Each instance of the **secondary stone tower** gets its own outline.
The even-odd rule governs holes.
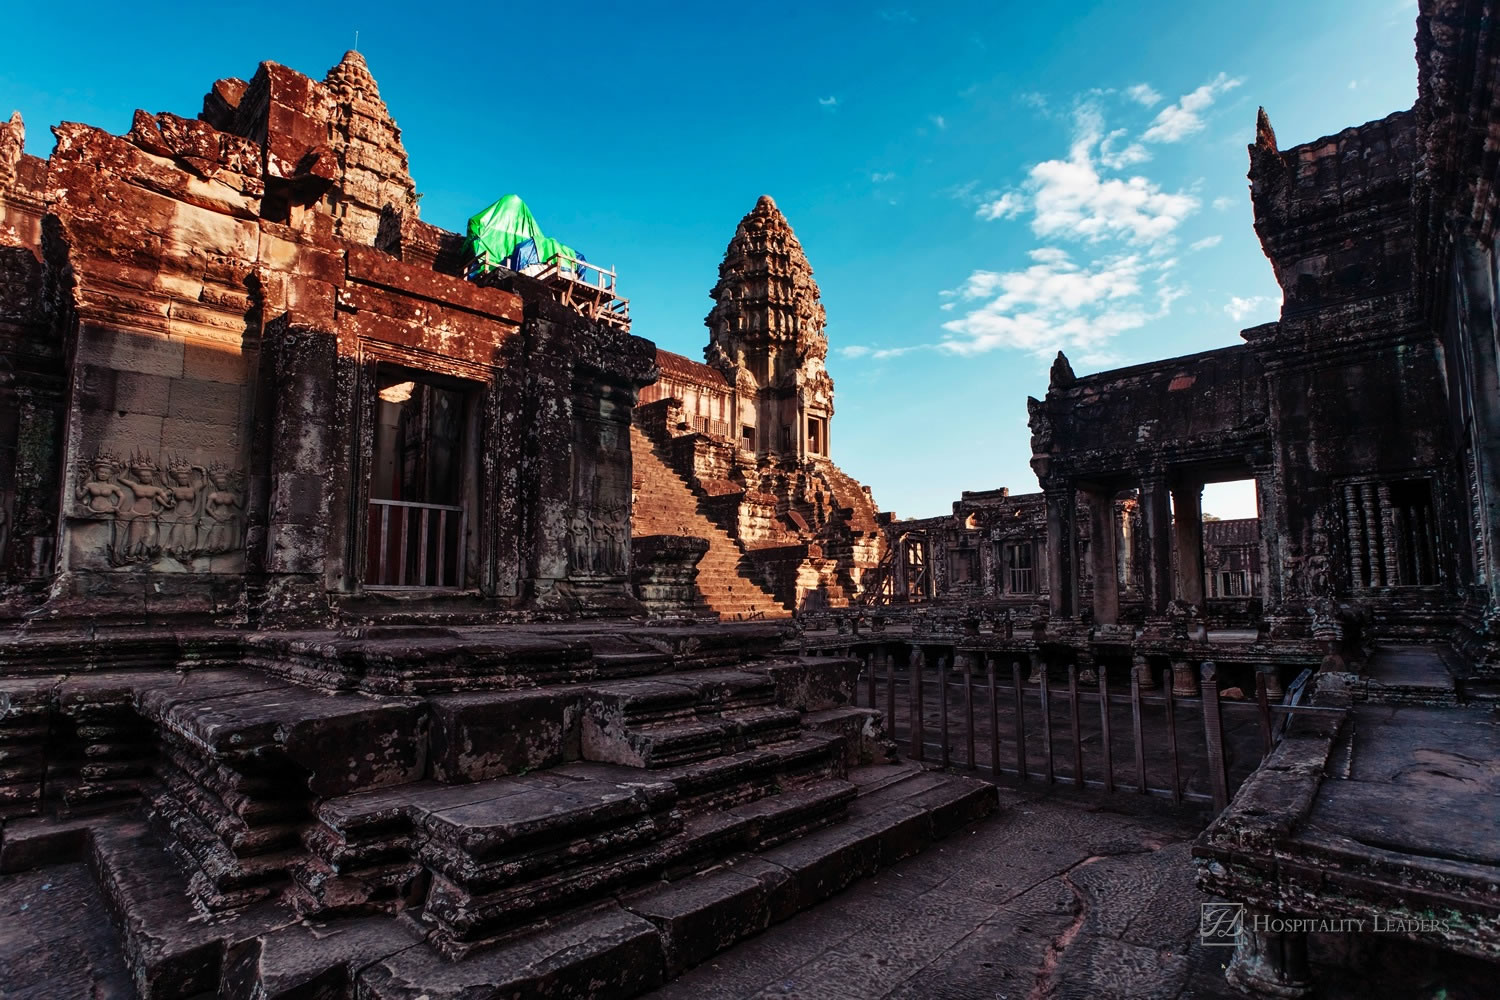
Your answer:
[[[790,225],[771,197],[765,194],[739,223],[719,270],[719,279],[710,294],[715,303],[705,320],[711,334],[705,357],[740,394],[748,421],[740,429],[742,446],[770,460],[826,460],[829,453],[829,427],[833,410],[833,384],[824,364],[827,355],[826,316],[810,264]]]

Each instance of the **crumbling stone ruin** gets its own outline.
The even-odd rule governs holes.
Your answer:
[[[711,333],[704,364],[658,349],[659,381],[641,391],[634,447],[641,484],[634,544],[656,548],[655,536],[695,535],[711,542],[699,565],[698,588],[709,607],[722,613],[760,615],[845,606],[867,585],[866,575],[884,559],[886,543],[869,490],[840,470],[829,457],[834,385],[826,370],[825,312],[806,255],[786,219],[769,196],[762,196],[735,230],[711,293],[715,303],[705,321]]]
[[[274,63],[214,84],[197,119],[139,112],[125,136],[63,123],[49,159],[25,156],[19,115],[0,130],[0,895],[35,867],[56,874],[57,912],[89,916],[23,924],[36,937],[3,985],[76,997],[118,987],[148,998],[632,996],[995,808],[993,788],[890,760],[878,712],[851,706],[857,661],[799,653],[791,623],[653,625],[643,603],[690,608],[696,584],[677,570],[706,548],[701,535],[632,540],[632,503],[642,465],[637,396],[659,376],[653,344],[571,306],[567,288],[500,268],[466,281],[463,240],[421,220],[399,133],[361,56],[351,51],[321,82]],[[836,545],[862,496],[828,464],[772,450],[742,491],[776,516],[809,518],[800,546]],[[767,349],[763,324],[715,340],[777,358],[775,384],[753,399],[767,421],[788,419],[793,401],[819,402],[822,454],[832,396],[821,370],[821,310],[799,314],[801,344]],[[103,983],[105,955],[121,955],[130,983]],[[761,294],[758,317],[782,316],[782,300]],[[798,309],[817,305],[802,282]]]

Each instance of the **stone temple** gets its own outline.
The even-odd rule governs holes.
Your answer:
[[[59,955],[117,952],[139,997],[632,996],[995,809],[991,785],[894,761],[876,710],[851,705],[858,660],[801,649],[788,610],[811,593],[842,604],[885,544],[867,494],[826,458],[832,399],[817,289],[789,227],[766,198],[739,228],[715,294],[710,397],[736,433],[705,432],[665,397],[636,410],[643,389],[676,369],[578,279],[496,270],[466,281],[463,239],[422,222],[399,133],[361,56],[351,52],[320,82],[273,63],[212,85],[198,119],[138,113],[126,136],[64,123],[48,160],[24,155],[20,116],[0,127],[0,577],[0,885],[37,865],[85,868],[90,934],[24,952],[0,972],[4,994],[85,996],[91,960],[59,970]]]
[[[1243,331],[1236,345],[1079,377],[1061,353],[1028,410],[1036,491],[966,490],[944,516],[900,520],[836,465],[825,312],[807,255],[775,201],[763,195],[734,229],[712,290],[703,363],[635,337],[614,275],[561,264],[476,270],[465,238],[423,222],[399,133],[361,56],[351,51],[321,82],[274,63],[212,85],[196,118],[139,112],[125,136],[64,122],[48,159],[25,155],[21,116],[0,125],[0,910],[0,996],[455,998],[688,996],[1490,997],[1500,954],[1500,270],[1494,251],[1500,135],[1500,33],[1480,0],[1421,0],[1415,107],[1299,145],[1282,146],[1265,111],[1245,124],[1255,229],[1284,298],[1279,320]],[[1253,481],[1256,518],[1208,520],[1204,485]],[[799,981],[778,964],[852,922],[824,979]],[[1189,827],[1169,868],[1156,829],[1144,815]]]

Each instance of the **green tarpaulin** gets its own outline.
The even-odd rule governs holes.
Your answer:
[[[579,255],[565,244],[544,235],[530,210],[518,195],[508,194],[469,219],[467,229],[471,252],[484,270],[501,264],[521,270],[532,264],[545,264],[557,253],[576,259]],[[559,260],[559,266],[571,271],[574,266],[571,260]]]

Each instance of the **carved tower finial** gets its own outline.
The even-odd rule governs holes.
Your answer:
[[[1049,382],[1049,388],[1066,388],[1076,383],[1076,377],[1067,358],[1063,352],[1059,350],[1051,368]]]
[[[1272,152],[1278,152],[1277,140],[1268,116],[1263,106],[1258,108],[1257,118],[1255,147]]]

